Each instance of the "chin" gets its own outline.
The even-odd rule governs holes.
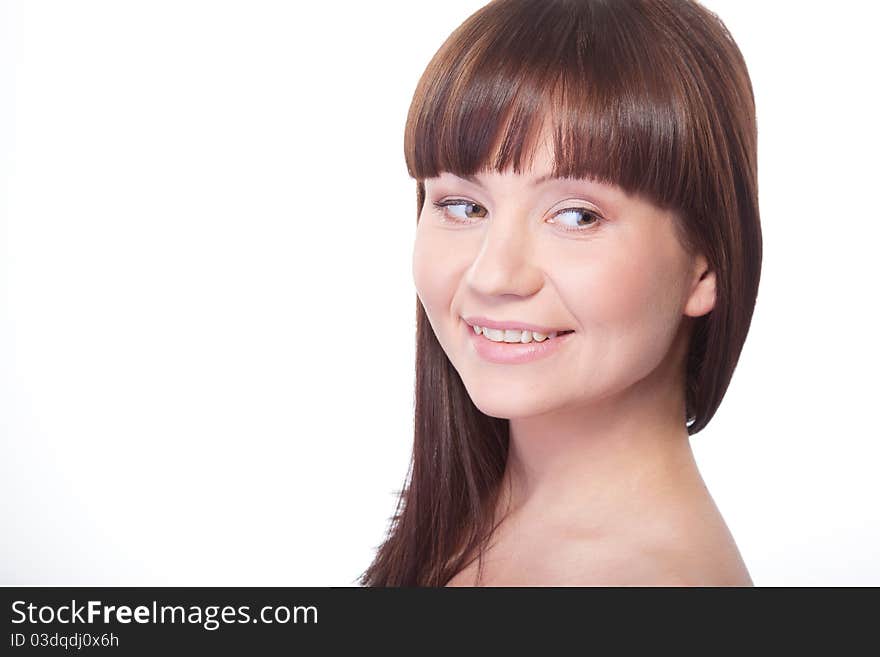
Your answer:
[[[556,398],[537,397],[533,388],[525,388],[520,392],[514,392],[508,387],[498,387],[490,390],[484,382],[473,386],[465,385],[472,402],[483,413],[488,416],[503,419],[515,419],[540,415],[559,408],[561,400]]]

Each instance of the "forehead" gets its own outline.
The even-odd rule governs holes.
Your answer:
[[[427,189],[434,185],[465,185],[481,189],[514,190],[530,193],[539,193],[543,191],[560,189],[600,193],[607,198],[623,199],[629,196],[616,185],[589,178],[568,178],[555,176],[552,164],[545,160],[541,162],[536,158],[534,165],[517,172],[509,168],[504,171],[484,169],[474,174],[458,173],[443,171],[436,177],[424,179]]]
[[[541,128],[533,142],[533,147],[526,152],[523,163],[519,171],[514,170],[512,166],[502,171],[496,170],[487,165],[474,174],[458,172],[442,171],[435,178],[426,178],[425,183],[429,186],[434,183],[467,183],[479,187],[487,185],[494,186],[508,186],[531,191],[539,191],[544,188],[562,185],[569,187],[573,184],[611,193],[624,194],[622,190],[615,185],[588,178],[560,178],[553,175],[555,168],[554,144],[550,127],[551,123],[546,117],[541,123]],[[500,142],[495,145],[491,156],[487,158],[487,162],[495,161]]]
[[[552,152],[546,144],[542,144],[540,147],[536,148],[530,159],[526,163],[525,167],[518,173],[511,168],[501,172],[488,169],[481,171],[479,175],[486,177],[506,178],[515,179],[520,183],[530,187],[534,187],[561,179],[553,177],[554,165],[554,160]],[[477,175],[459,174],[455,176],[476,184]]]
[[[543,127],[535,141],[532,149],[525,154],[525,161],[519,172],[515,171],[512,166],[503,171],[494,170],[488,164],[475,175],[460,173],[454,174],[447,171],[441,172],[439,178],[465,180],[472,183],[478,183],[478,176],[484,178],[501,178],[518,179],[518,182],[529,184],[533,186],[546,182],[552,182],[555,161],[554,148],[550,133]],[[500,144],[496,144],[491,156],[487,158],[487,162],[495,162]],[[543,126],[548,125],[545,121]]]
[[[530,149],[526,149],[521,169],[516,172],[511,165],[503,171],[492,169],[488,164],[474,174],[459,172],[441,171],[437,177],[425,179],[426,190],[433,185],[469,185],[478,189],[493,189],[505,194],[512,192],[536,194],[546,191],[577,194],[586,193],[597,201],[602,200],[607,208],[621,209],[625,205],[640,201],[640,197],[629,194],[618,185],[593,178],[562,178],[553,176],[556,164],[551,115],[544,115]],[[494,162],[501,142],[499,138],[486,162]]]

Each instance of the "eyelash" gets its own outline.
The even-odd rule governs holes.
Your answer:
[[[463,221],[455,219],[450,219],[444,209],[449,206],[468,205],[474,205],[478,207],[484,207],[479,204],[459,199],[454,199],[439,202],[435,201],[433,202],[436,212],[444,223],[459,225],[472,223],[474,222]],[[581,228],[571,228],[563,226],[562,230],[566,232],[587,232],[593,230],[598,225],[604,222],[604,218],[596,212],[587,208],[579,207],[571,207],[562,209],[553,215],[553,217],[569,212],[581,212],[593,216],[596,220],[588,226]]]

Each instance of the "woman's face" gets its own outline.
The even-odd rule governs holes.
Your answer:
[[[543,145],[535,155],[532,169],[520,175],[510,172],[481,174],[472,182],[447,173],[425,180],[426,200],[419,218],[413,256],[413,273],[416,290],[440,344],[461,378],[477,408],[493,417],[512,418],[532,416],[566,407],[587,405],[632,387],[657,369],[672,346],[685,315],[700,316],[714,305],[714,274],[705,272],[705,258],[687,255],[674,233],[673,215],[616,187],[585,180],[550,179],[533,185],[533,180],[550,172],[552,161],[549,149]],[[493,342],[476,332],[464,319],[477,317],[517,326],[536,325],[575,332],[538,343],[522,344],[522,333],[491,333],[492,337],[521,342]]]

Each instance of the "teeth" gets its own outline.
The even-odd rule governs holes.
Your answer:
[[[552,332],[548,335],[527,330],[517,330],[505,329],[505,330],[486,328],[475,325],[472,327],[475,333],[495,342],[519,343],[542,342],[547,339],[553,338],[557,336],[557,332]]]

